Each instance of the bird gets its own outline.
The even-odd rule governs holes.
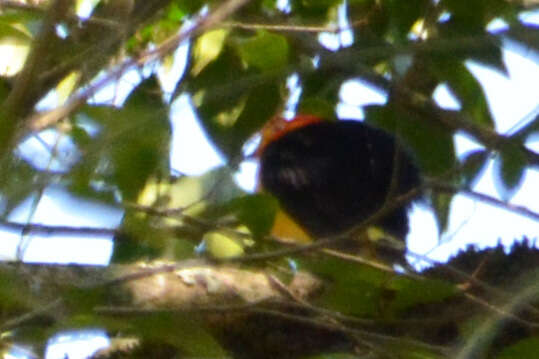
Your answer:
[[[259,158],[259,189],[272,195],[278,200],[281,210],[276,214],[271,234],[283,240],[306,242],[315,239],[344,235],[381,209],[387,201],[421,186],[422,181],[419,169],[409,150],[391,134],[360,121],[344,119],[336,121],[329,121],[316,115],[300,114],[289,121],[277,116],[263,128],[261,141],[256,153]],[[408,210],[412,199],[391,209],[376,221],[375,225],[385,233],[404,240],[409,230]]]

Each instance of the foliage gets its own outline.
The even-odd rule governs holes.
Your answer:
[[[93,307],[107,304],[102,292],[61,292],[71,311],[46,315],[47,321],[2,327],[17,342],[27,341],[35,348],[43,347],[49,334],[78,327],[105,326],[110,334],[131,333],[154,345],[190,357],[233,355],[241,357],[272,355],[321,358],[398,357],[408,358],[489,357],[532,357],[539,349],[536,331],[527,327],[521,336],[505,337],[498,324],[527,313],[531,328],[537,328],[537,314],[524,306],[537,302],[537,293],[514,306],[506,306],[505,287],[467,293],[466,285],[477,284],[471,273],[481,268],[478,260],[460,278],[405,276],[383,267],[359,264],[345,256],[330,256],[327,252],[306,250],[291,257],[278,254],[284,244],[267,239],[278,204],[267,195],[246,193],[234,183],[234,172],[245,158],[244,147],[270,118],[291,107],[287,79],[296,75],[302,90],[295,107],[301,112],[334,117],[343,83],[358,79],[388,96],[387,104],[364,106],[365,121],[395,134],[411,150],[428,181],[428,195],[442,231],[446,228],[452,196],[468,190],[494,156],[501,196],[507,200],[521,184],[526,170],[539,166],[539,154],[526,147],[526,141],[539,133],[539,117],[535,117],[510,136],[497,132],[484,91],[465,63],[471,60],[507,74],[500,47],[508,40],[535,54],[539,51],[539,26],[521,22],[520,14],[539,10],[533,1],[481,0],[404,1],[394,0],[289,0],[282,10],[275,0],[230,1],[156,0],[78,1],[54,0],[39,2],[0,2],[0,51],[17,51],[0,71],[0,193],[3,224],[16,206],[31,196],[38,196],[50,185],[59,184],[71,194],[114,205],[126,211],[122,227],[117,230],[113,262],[131,263],[136,260],[166,257],[173,260],[202,256],[246,261],[273,249],[278,255],[256,263],[260,268],[279,267],[284,273],[297,266],[323,278],[328,286],[311,307],[287,311],[288,307],[279,308],[290,317],[249,318],[263,326],[287,333],[298,342],[312,334],[306,348],[268,336],[265,344],[281,351],[263,353],[262,335],[240,333],[244,322],[230,320],[225,331],[195,316],[151,314],[147,317],[117,318],[95,314]],[[169,165],[171,134],[170,107],[181,96],[188,96],[210,141],[226,159],[226,165],[201,176],[171,175]],[[17,278],[2,277],[0,315],[7,320],[47,304],[47,299],[28,293],[12,296]],[[487,304],[470,310],[458,305],[460,312],[443,312],[454,317],[452,332],[440,341],[427,327],[441,304],[459,302],[467,295]],[[21,143],[48,130],[57,135],[57,143],[48,149],[49,166],[43,167],[21,153]],[[322,32],[339,39],[338,8],[345,8],[352,44],[340,43],[330,50],[317,38]],[[174,82],[173,91],[164,91],[168,70],[177,65],[174,53],[182,43],[189,43],[186,69]],[[458,160],[452,140],[457,131],[468,134],[483,146]],[[461,106],[455,110],[441,109],[431,97],[440,84],[446,84]],[[50,164],[59,157],[58,142],[69,137],[73,159],[53,169]],[[495,317],[494,324],[480,327],[505,346],[478,337],[476,323]],[[402,326],[424,307],[418,327],[407,332]],[[503,20],[508,27],[492,32],[486,30],[493,20]],[[94,95],[110,93],[110,101],[96,101]],[[92,8],[87,18],[79,14],[83,4]],[[506,308],[510,314],[488,311],[485,307]],[[127,80],[136,72],[141,81]],[[520,294],[530,287],[514,287]],[[255,343],[240,344],[246,337]],[[537,219],[537,214],[519,209]],[[488,286],[500,286],[493,279]]]

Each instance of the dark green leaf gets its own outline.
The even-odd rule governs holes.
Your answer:
[[[276,212],[279,207],[277,200],[271,196],[263,194],[255,194],[241,197],[234,199],[228,204],[226,206],[231,212],[236,214],[241,223],[247,226],[255,238],[260,238],[268,234],[272,227]]]
[[[442,0],[441,4],[452,16],[461,27],[460,31],[471,32],[479,32],[483,31],[485,26],[493,19],[498,17],[507,16],[511,14],[513,10],[511,6],[506,1],[500,0],[471,0],[467,1],[453,0]]]
[[[270,75],[257,75],[252,71],[246,70],[235,52],[226,47],[215,60],[210,63],[197,75],[191,74],[188,89],[193,95],[193,101],[198,111],[200,121],[211,139],[220,151],[230,159],[239,159],[244,142],[270,118],[277,113],[278,107],[281,103],[280,88],[280,79],[274,78]]]
[[[150,260],[159,257],[164,251],[162,238],[164,234],[149,223],[151,219],[128,211],[124,217],[121,228],[121,232],[114,237],[114,246],[113,255],[111,259],[112,263],[127,263],[139,260]]]
[[[155,314],[134,318],[131,321],[134,329],[144,338],[148,340],[160,342],[168,344],[180,349],[189,356],[206,357],[226,357],[226,353],[202,325],[203,320],[192,314],[176,314],[164,313],[162,314]]]
[[[474,123],[478,124],[490,129],[494,128],[494,123],[485,94],[481,85],[477,80],[463,64],[459,62],[441,60],[436,63],[435,70],[441,82],[446,81],[454,94],[462,105],[462,109]]]
[[[0,16],[0,22],[8,24],[23,24],[32,21],[37,21],[42,19],[44,12],[37,9],[33,9],[30,7],[26,8],[22,7],[16,10],[14,9],[2,9],[2,13]]]
[[[374,126],[382,128],[394,134],[403,139],[406,144],[411,147],[413,153],[416,157],[423,172],[427,175],[437,176],[442,175],[454,167],[456,161],[455,156],[454,145],[451,131],[429,119],[425,119],[411,113],[396,109],[396,106],[380,106],[374,105],[365,107],[366,121]],[[436,146],[432,145],[435,140]]]
[[[3,23],[0,17],[0,40],[1,40],[8,37],[19,39],[17,40],[30,41],[31,37],[25,32],[9,24]]]
[[[228,31],[224,29],[216,29],[208,32],[199,37],[194,44],[192,52],[192,65],[191,72],[193,76],[197,76],[205,67],[219,56],[224,46]]]
[[[536,357],[539,350],[539,337],[535,336],[521,340],[514,344],[502,350],[496,357],[496,359],[511,359],[518,358],[527,359],[527,358],[531,359]]]
[[[389,288],[395,290],[395,295],[394,299],[391,303],[392,310],[399,312],[421,304],[426,304],[436,302],[440,302],[448,297],[458,293],[458,289],[453,284],[439,280],[429,279],[416,280],[404,277],[395,277],[389,284]]]
[[[298,104],[299,109],[305,109],[309,110],[311,106],[316,110],[323,110],[323,112],[329,112],[330,108],[334,112],[339,99],[339,95],[343,82],[349,79],[349,74],[343,73],[336,69],[330,67],[319,71],[315,71],[305,74],[300,78],[302,89],[301,97]]]
[[[302,359],[361,359],[365,357],[363,356],[359,356],[348,353],[333,353],[329,354],[323,354],[305,357],[300,358]]]
[[[24,312],[31,309],[36,306],[35,300],[31,294],[21,284],[21,278],[15,275],[15,272],[11,273],[7,271],[0,274],[0,313],[11,313]]]
[[[511,27],[507,32],[508,37],[513,40],[525,46],[526,48],[525,53],[527,49],[532,49],[539,53],[539,25],[535,24],[530,24],[522,25],[524,24],[519,24]]]
[[[389,274],[370,267],[348,262],[335,258],[317,256],[313,258],[303,258],[298,260],[300,269],[305,269],[314,274],[326,280],[328,284],[321,297],[317,299],[318,303],[324,307],[344,313],[349,314],[368,316],[379,316],[380,302],[385,291],[383,287],[388,278]]]
[[[4,78],[0,77],[0,103],[3,103],[6,98],[11,90],[11,86],[8,81],[7,82]]]
[[[438,228],[440,233],[446,230],[447,228],[449,216],[453,194],[446,193],[440,192],[436,192],[431,195],[431,202],[435,212],[436,221],[438,225]]]
[[[424,16],[429,1],[425,0],[414,0],[408,1],[393,0],[385,2],[388,7],[391,15],[391,21],[394,29],[393,33],[398,40],[406,40],[413,24],[420,18]]]
[[[128,98],[123,108],[119,109],[108,107],[88,107],[83,110],[84,114],[94,121],[100,129],[92,144],[77,143],[82,146],[83,158],[75,170],[77,174],[74,188],[80,193],[85,192],[85,188],[89,188],[92,180],[101,180],[106,179],[106,186],[118,188],[124,200],[136,200],[138,194],[143,188],[147,180],[152,176],[159,176],[168,175],[168,164],[170,133],[170,125],[168,119],[168,110],[162,100],[160,87],[153,76],[140,84]]]
[[[78,315],[91,315],[95,308],[106,303],[109,294],[106,288],[100,286],[93,289],[81,288],[78,283],[73,283],[73,285],[67,286],[66,290],[62,290],[62,298],[67,306],[69,307],[72,312]]]
[[[41,179],[42,183],[46,183],[47,177],[46,175],[42,175],[25,161],[15,157],[10,159],[9,163],[3,169],[4,171],[9,170],[9,180],[0,184],[1,197],[2,201],[2,211],[1,215],[4,216],[8,214],[23,201],[36,191],[36,184]]]
[[[464,182],[467,187],[473,187],[478,179],[482,176],[486,168],[487,162],[488,164],[489,154],[486,150],[481,149],[472,151],[465,154],[461,165]]]
[[[495,172],[494,170],[496,188],[501,196],[507,200],[512,196],[521,185],[527,165],[527,159],[526,155],[518,144],[508,144],[501,149],[498,157],[495,162]]]
[[[337,118],[335,102],[330,102],[324,99],[316,97],[302,97],[301,102],[298,104],[297,113],[302,114],[306,114],[315,115],[321,118],[328,119],[335,119]]]
[[[238,42],[237,47],[241,58],[248,66],[252,66],[262,71],[275,70],[284,67],[288,61],[288,44],[285,37],[281,35],[271,33],[264,31],[260,31],[254,37]]]
[[[291,0],[290,5],[292,12],[300,14],[304,18],[308,19],[311,21],[317,21],[322,23],[328,20],[329,15],[331,10],[337,5],[341,4],[341,0]]]
[[[456,159],[453,140],[451,131],[437,124],[432,120],[419,117],[407,112],[395,110],[395,106],[367,106],[365,109],[366,117],[366,121],[374,125],[385,129],[403,139],[405,143],[412,149],[420,167],[425,175],[430,176],[443,176],[453,170],[456,163]],[[440,231],[444,230],[447,224],[450,205],[452,195],[444,193],[434,193],[432,196],[432,202]],[[435,141],[436,145],[432,145]]]

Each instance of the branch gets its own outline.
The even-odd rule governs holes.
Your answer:
[[[57,235],[68,235],[72,234],[91,235],[114,235],[118,233],[117,230],[110,228],[88,227],[58,226],[26,223],[14,222],[0,219],[0,224],[4,229],[21,231],[25,234]]]
[[[471,189],[462,188],[449,184],[438,181],[429,181],[429,187],[435,190],[451,193],[460,193],[470,197],[474,198],[497,207],[502,208],[515,213],[525,216],[539,222],[539,213],[533,211],[526,207],[518,205],[511,204],[511,203],[502,201],[494,197],[481,193],[470,190]]]
[[[27,120],[29,130],[34,131],[38,131],[50,126],[67,116],[85,103],[100,90],[106,86],[111,82],[115,81],[122,76],[125,72],[134,67],[141,66],[158,59],[172,52],[183,42],[208,30],[232,14],[249,0],[228,0],[213,11],[202,17],[193,26],[166,40],[154,49],[144,52],[137,57],[128,59],[112,70],[102,79],[91,84],[83,91],[79,94],[72,96],[64,105],[43,113],[39,113],[32,116]]]
[[[33,81],[41,71],[43,59],[47,57],[47,53],[50,51],[49,47],[55,37],[55,27],[58,22],[63,19],[71,2],[67,0],[53,0],[46,13],[40,30],[34,42],[34,45],[26,60],[25,66],[18,76],[12,89],[2,106],[3,116],[2,123],[2,131],[0,131],[0,155],[4,158],[10,155],[15,139],[15,133],[18,128],[23,127],[23,123],[20,118],[29,107],[32,108],[37,93]]]

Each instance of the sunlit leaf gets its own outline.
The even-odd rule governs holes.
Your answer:
[[[192,50],[193,64],[191,70],[192,74],[196,76],[212,61],[218,57],[225,43],[225,41],[228,31],[224,29],[218,29],[207,32],[198,38],[195,43]]]
[[[76,88],[80,79],[80,73],[72,72],[61,81],[57,86],[56,90],[58,94],[60,104],[63,104]]]
[[[0,58],[0,76],[13,76],[21,70],[26,60],[26,58],[30,50],[30,46],[31,42],[26,38],[9,36],[0,37],[0,52],[3,54]]]
[[[205,251],[213,258],[228,258],[240,256],[244,254],[244,246],[241,238],[234,238],[234,235],[232,233],[228,233],[221,231],[212,231],[205,234],[203,238],[203,243]]]

